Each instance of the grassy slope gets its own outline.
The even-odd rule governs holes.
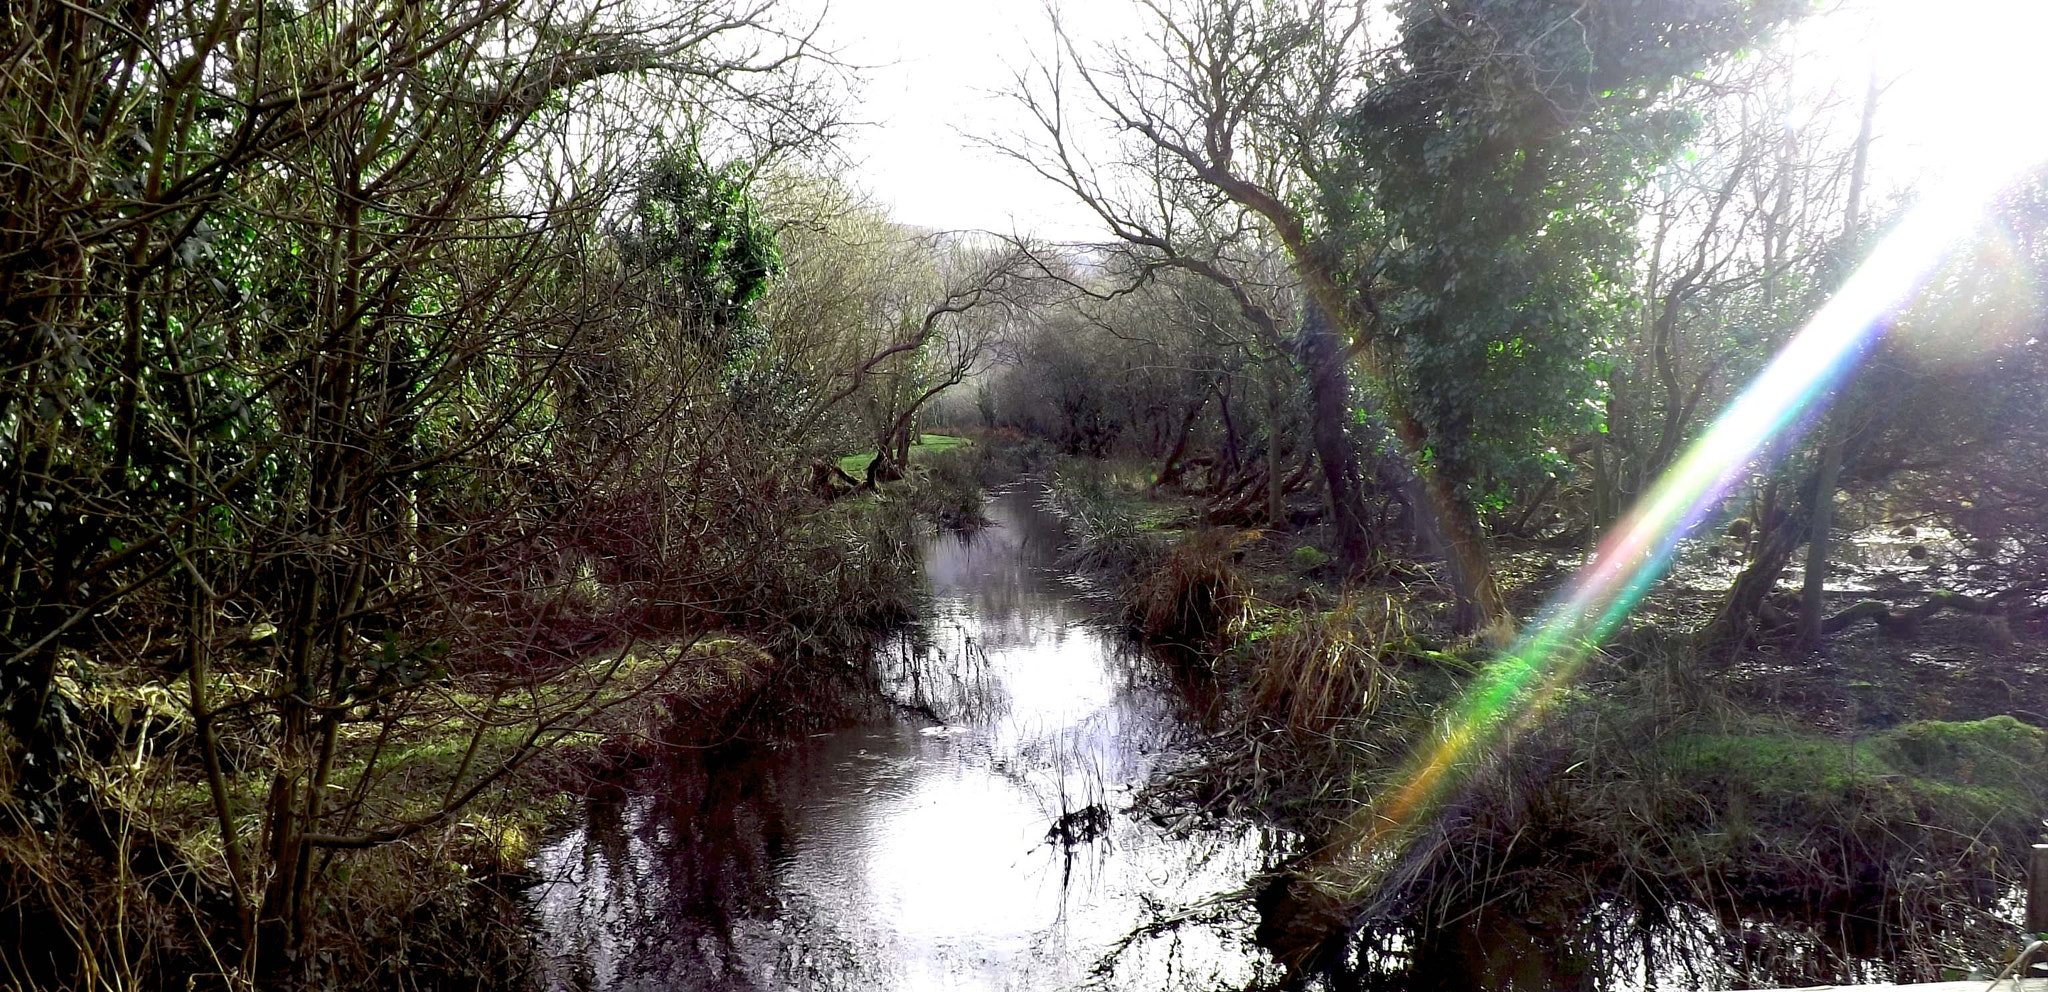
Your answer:
[[[927,433],[920,436],[910,449],[911,459],[926,458],[971,444],[970,439],[960,436]],[[857,479],[862,478],[876,455],[872,452],[844,455],[837,460],[842,471]]]

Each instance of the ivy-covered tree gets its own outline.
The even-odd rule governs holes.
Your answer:
[[[734,363],[766,343],[766,331],[751,308],[783,268],[774,231],[758,214],[748,188],[749,174],[745,163],[736,162],[720,167],[706,163],[694,146],[670,149],[652,158],[644,167],[630,213],[615,235],[625,264],[644,286],[647,304],[680,321],[693,342]]]
[[[1597,426],[1611,335],[1630,314],[1637,237],[1636,189],[1688,134],[1689,114],[1673,96],[1672,83],[1751,43],[1793,9],[1783,2],[1659,2],[1562,7],[1528,0],[1401,4],[1401,43],[1389,52],[1367,93],[1336,122],[1341,164],[1321,186],[1333,242],[1354,252],[1353,265],[1373,273],[1380,288],[1380,318],[1372,332],[1391,358],[1391,388],[1426,434],[1425,461],[1457,490],[1449,505],[1436,507],[1455,544],[1478,528],[1474,504],[1504,496],[1504,484],[1534,477],[1556,434]],[[1463,596],[1468,623],[1487,594]]]
[[[1123,160],[1176,190],[1199,188],[1241,210],[1287,252],[1306,296],[1346,338],[1378,409],[1416,467],[1458,591],[1460,626],[1473,630],[1508,618],[1493,576],[1474,503],[1492,479],[1523,470],[1540,451],[1539,429],[1593,422],[1606,359],[1599,344],[1623,304],[1620,287],[1633,241],[1630,199],[1638,178],[1683,137],[1672,84],[1755,41],[1798,8],[1791,0],[1649,0],[1563,5],[1540,0],[1414,1],[1396,4],[1397,40],[1384,50],[1370,46],[1371,4],[1318,0],[1264,5],[1240,0],[1190,0],[1154,6],[1158,64],[1112,48],[1091,67],[1070,41],[1066,48],[1089,92],[1118,131],[1135,137]],[[1044,70],[1052,94],[1033,102],[1052,140],[1039,170],[1088,197],[1095,183],[1078,183],[1062,118],[1041,111],[1057,104],[1057,66]]]

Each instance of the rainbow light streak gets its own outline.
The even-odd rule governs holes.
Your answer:
[[[2002,170],[1979,164],[1969,181],[1952,182],[1912,210],[1904,222],[1886,236],[1837,293],[1663,475],[1601,543],[1597,556],[1461,699],[1439,744],[1412,757],[1394,786],[1356,813],[1331,849],[1346,887],[1357,891],[1371,885],[1376,869],[1453,783],[1462,779],[1475,753],[1496,751],[1536,724],[1560,690],[1571,683],[1593,650],[1663,574],[1680,540],[1705,518],[1776,435],[1795,436],[1803,417],[1824,408],[1829,391],[1925,281],[1952,246],[1975,228],[1989,203],[2021,166],[2015,161]]]

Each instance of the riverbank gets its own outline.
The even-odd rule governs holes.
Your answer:
[[[681,752],[742,740],[789,741],[845,720],[846,701],[866,690],[866,657],[886,631],[912,614],[921,594],[915,547],[922,501],[937,488],[918,477],[878,494],[802,507],[745,556],[724,556],[719,587],[707,589],[661,571],[661,562],[607,552],[599,541],[559,556],[571,566],[491,602],[472,601],[420,625],[441,638],[406,631],[363,646],[384,674],[332,717],[331,745],[320,755],[291,756],[238,713],[280,691],[273,659],[288,635],[265,623],[226,633],[209,663],[208,699],[195,703],[184,671],[95,665],[86,655],[64,654],[58,680],[94,775],[65,800],[77,840],[33,830],[32,809],[6,805],[16,824],[0,848],[1,928],[22,937],[4,956],[13,974],[37,987],[40,975],[92,974],[111,987],[240,987],[259,971],[271,924],[242,915],[258,895],[235,859],[272,842],[273,770],[300,761],[315,763],[324,835],[306,840],[305,871],[324,911],[301,916],[295,942],[320,949],[300,972],[316,987],[512,988],[535,972],[528,891],[537,879],[530,863],[543,838],[563,830],[583,801],[633,771]],[[198,761],[196,712],[207,712],[217,767]],[[0,765],[0,794],[11,794],[25,769]],[[704,543],[691,566],[722,560]],[[266,935],[247,958],[248,932]],[[138,851],[123,861],[100,849]]]
[[[1037,449],[1005,440],[956,438],[926,446],[903,479],[812,507],[778,538],[796,550],[783,558],[788,567],[757,574],[749,594],[716,606],[656,609],[623,626],[610,645],[553,674],[528,705],[505,705],[507,683],[492,677],[451,680],[438,705],[408,715],[397,724],[367,722],[342,735],[339,782],[359,780],[345,770],[378,764],[398,772],[387,816],[424,817],[473,784],[479,770],[506,769],[502,777],[435,832],[357,857],[339,887],[347,929],[320,941],[334,950],[324,972],[348,985],[348,976],[402,975],[440,988],[503,988],[535,980],[548,970],[534,956],[532,890],[546,880],[538,859],[545,840],[573,827],[589,807],[688,756],[770,750],[873,716],[881,700],[868,659],[885,636],[918,613],[925,592],[917,550],[927,529],[972,531],[982,525],[988,489],[1036,465]],[[591,587],[576,593],[597,602],[619,593]],[[242,809],[258,808],[261,793],[250,782]],[[379,754],[387,738],[408,742],[395,753]]]
[[[1398,971],[1432,958],[1430,948],[1474,928],[1533,927],[1550,944],[1623,935],[1698,911],[1721,921],[1716,935],[1769,932],[1776,949],[1765,964],[1743,958],[1748,980],[1791,984],[1871,978],[1930,980],[2010,955],[2018,930],[2000,901],[2021,876],[2020,854],[2039,832],[2048,797],[2036,774],[2044,757],[2039,645],[1984,634],[1965,616],[1897,637],[1869,631],[1845,638],[1819,663],[1766,651],[1714,666],[1693,656],[1687,618],[1699,616],[1703,593],[1691,577],[1667,584],[1510,745],[1431,772],[1458,783],[1391,843],[1363,816],[1412,783],[1416,756],[1434,751],[1502,659],[1486,646],[1450,634],[1448,596],[1425,568],[1345,582],[1315,530],[1283,534],[1205,526],[1195,502],[1151,487],[1143,471],[1083,462],[1058,473],[1053,498],[1083,538],[1070,557],[1116,591],[1136,634],[1179,646],[1189,665],[1223,686],[1231,728],[1202,769],[1160,785],[1161,802],[1300,830],[1314,850],[1261,894],[1262,942],[1299,972]],[[1507,555],[1524,579],[1517,607],[1528,616],[1579,560],[1531,548]],[[1728,949],[1698,938],[1694,966],[1729,973]],[[1587,968],[1644,968],[1626,955],[1602,955]],[[1400,857],[1359,855],[1363,834]]]

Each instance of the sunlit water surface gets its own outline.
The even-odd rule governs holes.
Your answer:
[[[922,549],[932,597],[923,621],[879,652],[876,669],[893,716],[780,749],[713,761],[665,786],[586,803],[582,823],[540,851],[534,901],[549,988],[617,990],[749,989],[976,990],[1099,987],[1153,990],[1237,988],[1272,978],[1274,967],[1251,943],[1249,909],[1240,901],[1217,901],[1286,853],[1283,839],[1258,831],[1171,830],[1129,810],[1133,793],[1198,732],[1186,701],[1154,658],[1130,648],[1056,568],[1059,522],[1033,504],[1039,492],[1027,486],[991,502],[993,525],[969,539],[935,535]]]
[[[1034,504],[1041,490],[1025,486],[991,502],[994,525],[970,538],[930,536],[922,549],[931,595],[924,616],[871,659],[886,715],[780,748],[729,748],[687,756],[622,793],[585,800],[578,826],[541,848],[532,898],[548,990],[1213,990],[1272,987],[1280,972],[1252,940],[1256,911],[1244,890],[1300,845],[1289,837],[1252,828],[1165,826],[1132,807],[1136,791],[1160,770],[1184,763],[1201,730],[1191,702],[1157,659],[1130,646],[1096,604],[1058,570],[1059,522]],[[1673,907],[1653,929],[1613,904],[1568,909],[1540,896],[1518,910],[1503,903],[1416,942],[1402,929],[1355,933],[1347,967],[1309,987],[1604,992],[1806,984],[1793,978],[1879,981],[1893,977],[1873,948],[1829,948],[1799,928]],[[1857,540],[1858,555],[1903,557],[1906,540]],[[1673,580],[1711,585],[1722,576],[1698,568]],[[1861,556],[1842,570],[1853,581]]]

